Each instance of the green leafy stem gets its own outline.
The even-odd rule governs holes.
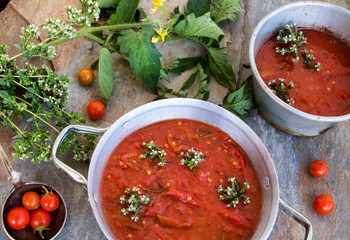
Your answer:
[[[228,200],[229,202],[226,207],[236,207],[237,204],[239,204],[239,199],[242,198],[243,200],[243,204],[249,204],[250,202],[249,197],[248,197],[244,194],[246,190],[250,187],[248,183],[246,181],[241,188],[241,184],[233,177],[232,177],[227,180],[232,184],[226,188],[223,188],[221,184],[217,189],[218,192],[221,193],[220,198],[221,200],[226,201]]]

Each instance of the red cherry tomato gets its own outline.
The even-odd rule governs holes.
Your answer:
[[[324,194],[322,194],[315,198],[314,202],[313,203],[314,208],[319,214],[326,215],[332,212],[334,208],[334,202],[331,196]]]
[[[43,189],[44,187],[46,193],[41,197],[40,202],[41,206],[45,211],[50,212],[54,211],[59,207],[60,203],[59,196],[58,198],[57,194],[53,193],[47,189],[47,188],[43,186]]]
[[[18,230],[25,228],[28,224],[30,220],[30,215],[27,209],[26,209],[22,207],[16,207],[12,209],[11,209],[7,215],[7,222],[9,226],[13,229]]]
[[[45,230],[49,230],[48,226],[49,227],[51,223],[51,214],[46,211],[42,209],[38,209],[34,211],[33,211],[30,216],[30,226],[34,229],[34,233],[36,231],[38,231],[42,239],[44,239],[43,232]]]
[[[23,195],[22,200],[23,207],[30,211],[32,211],[36,209],[40,206],[40,196],[36,192],[30,191],[28,192],[27,192]]]
[[[37,229],[39,226],[44,225],[45,227],[46,228],[50,226],[51,222],[51,217],[50,213],[42,209],[38,209],[34,211],[33,211],[30,216],[30,225],[33,229]]]
[[[105,107],[103,103],[99,101],[92,101],[88,104],[87,108],[87,112],[90,118],[96,120],[97,120],[103,117],[105,113]]]
[[[309,170],[310,174],[317,178],[319,178],[323,177],[327,174],[328,170],[326,163],[321,160],[314,160],[309,166]]]

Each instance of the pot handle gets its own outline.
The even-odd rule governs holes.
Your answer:
[[[295,209],[282,199],[280,197],[279,202],[279,208],[289,215],[290,216],[299,223],[304,226],[306,231],[305,236],[305,240],[311,240],[312,238],[313,233],[312,226],[311,222],[302,215]]]
[[[68,135],[72,132],[83,134],[89,134],[102,135],[106,132],[108,128],[103,128],[86,126],[78,125],[70,125],[63,129],[59,135],[57,137],[52,148],[52,157],[53,161],[57,168],[61,169],[69,175],[74,180],[79,183],[85,185],[86,188],[88,183],[87,180],[82,174],[75,170],[70,167],[58,159],[57,156],[60,147],[62,143]]]

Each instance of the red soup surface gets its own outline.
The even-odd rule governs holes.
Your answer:
[[[258,70],[262,78],[268,86],[269,80],[277,80],[282,77],[287,85],[293,81],[294,86],[287,95],[295,101],[290,105],[307,113],[322,116],[338,116],[350,113],[350,49],[347,45],[328,33],[309,29],[301,29],[307,39],[307,43],[300,46],[298,50],[300,58],[299,62],[295,63],[292,60],[292,55],[288,54],[282,55],[275,52],[276,47],[282,45],[277,43],[276,35],[266,42],[256,57],[256,62]],[[315,68],[311,68],[304,64],[304,58],[302,54],[302,49],[307,49],[309,53],[315,57],[314,63],[319,62],[321,67],[317,72]]]
[[[106,163],[101,180],[100,193],[103,213],[110,228],[118,239],[199,239],[250,239],[256,230],[260,219],[262,204],[262,194],[257,173],[244,152],[232,138],[219,129],[205,123],[186,119],[175,119],[160,122],[147,126],[129,135],[118,145]],[[251,202],[244,205],[242,197],[236,207],[227,207],[228,200],[224,201],[220,199],[220,194],[217,189],[220,185],[225,188],[230,187],[229,177],[234,177],[241,184],[247,182],[250,186],[244,194]],[[134,187],[139,188],[140,194],[150,196],[150,203],[143,206],[136,222],[131,220],[131,214],[124,215],[120,212],[128,206],[119,199],[123,196],[128,197],[125,193],[126,188],[132,189]],[[187,165],[181,165],[181,152],[186,152],[191,148],[202,153],[205,157],[198,165],[191,170]],[[152,142],[165,151],[164,157],[166,164],[162,167],[158,165],[158,159],[141,158],[148,149],[141,144]]]

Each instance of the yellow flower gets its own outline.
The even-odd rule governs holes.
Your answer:
[[[168,32],[168,28],[164,31],[163,32],[161,28],[160,30],[155,29],[155,30],[159,36],[160,36],[163,43],[164,43],[165,39],[165,38],[169,33]]]
[[[152,43],[156,43],[159,42],[160,38],[159,36],[153,36],[151,40]]]
[[[154,8],[152,10],[151,8],[151,13],[154,13],[156,10],[157,9],[164,4],[162,3],[166,1],[167,0],[153,0],[153,2],[152,3]]]

